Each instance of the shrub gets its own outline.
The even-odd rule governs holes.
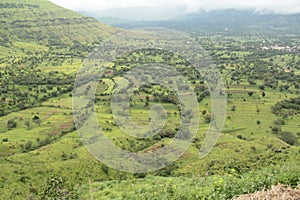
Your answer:
[[[281,131],[281,127],[278,125],[274,125],[276,126],[271,127],[272,132],[275,133],[279,133],[277,132]]]
[[[231,108],[231,111],[236,111],[236,106],[234,104]]]
[[[40,195],[39,195],[41,199],[59,199],[63,200],[72,199],[80,199],[78,194],[73,185],[68,182],[67,181],[65,178],[61,177],[53,177],[49,178],[44,186],[41,190]]]
[[[9,139],[8,138],[4,138],[3,140],[2,138],[2,142],[4,142],[4,143],[9,141]]]
[[[14,120],[9,120],[8,119],[7,126],[9,129],[16,128],[17,126],[17,122]]]
[[[279,125],[284,125],[285,123],[285,121],[284,120],[279,118],[280,119],[275,120],[274,123],[274,124]]]
[[[265,89],[265,85],[261,85],[260,84],[259,89],[264,90]]]
[[[211,121],[211,115],[210,114],[206,114],[204,117],[205,123],[210,123]]]
[[[295,145],[297,143],[297,139],[295,135],[294,137],[294,134],[290,132],[280,132],[279,134],[279,138],[287,143],[291,145]]]
[[[160,131],[158,135],[161,137],[159,138],[173,138],[176,134],[177,132],[174,130],[168,129],[164,129]]]
[[[237,135],[237,138],[241,140],[246,140],[246,138],[245,137],[241,135]]]

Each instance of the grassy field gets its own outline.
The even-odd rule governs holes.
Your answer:
[[[204,159],[199,159],[198,154],[208,126],[205,122],[204,117],[201,113],[201,121],[196,139],[190,148],[181,158],[168,168],[151,174],[158,175],[180,177],[202,177],[209,176],[208,180],[202,178],[194,180],[190,178],[161,178],[150,177],[145,179],[134,179],[126,181],[98,182],[100,181],[119,180],[133,178],[133,175],[120,172],[107,168],[90,155],[82,143],[77,133],[72,131],[73,122],[71,97],[67,94],[55,98],[51,98],[40,106],[22,111],[12,113],[1,118],[1,160],[0,164],[3,170],[1,176],[3,180],[2,187],[5,191],[2,196],[14,198],[34,194],[51,174],[68,177],[69,181],[74,183],[80,180],[80,184],[74,184],[88,197],[89,182],[97,181],[93,186],[94,195],[95,199],[116,198],[137,198],[145,195],[156,199],[170,198],[171,193],[160,191],[160,187],[154,188],[152,182],[166,184],[166,188],[178,184],[174,190],[174,200],[177,195],[184,195],[180,192],[185,185],[196,189],[188,195],[202,195],[211,194],[214,187],[210,184],[214,177],[226,178],[231,170],[240,175],[262,169],[271,165],[278,166],[296,161],[299,154],[299,147],[289,145],[277,138],[270,128],[278,117],[271,112],[271,107],[277,102],[297,96],[293,94],[287,94],[271,89],[265,90],[266,96],[262,98],[261,91],[255,86],[231,86],[227,93],[233,94],[227,100],[227,117],[223,132],[217,144],[211,153]],[[111,128],[104,133],[118,146],[124,149],[135,151],[154,145],[163,143],[168,144],[169,138],[164,138],[159,141],[142,142],[127,136],[114,124],[114,120],[110,111],[110,102],[100,101],[95,105],[99,122],[103,128]],[[147,124],[149,120],[149,108],[154,102],[145,108],[145,98],[148,94],[139,93],[133,100],[131,114],[134,121],[140,124]],[[177,107],[173,104],[162,103],[168,114],[166,127],[173,129],[179,124],[179,116],[174,114]],[[281,129],[295,133],[299,130],[299,116],[295,115],[287,118]],[[105,95],[111,93],[112,81],[106,78],[103,82],[106,87],[99,86]],[[200,112],[204,110],[210,111],[210,98],[206,98],[199,103]],[[16,127],[11,129],[7,128],[7,122],[13,118],[17,123]],[[115,192],[114,187],[126,187],[128,192]],[[33,121],[34,116],[39,116],[39,123]],[[248,91],[254,91],[253,95],[249,97]],[[29,126],[25,126],[25,122],[30,122]],[[40,143],[46,139],[46,144]],[[240,184],[243,180],[237,179]],[[3,142],[6,138],[8,142]],[[202,186],[207,188],[202,190]]]

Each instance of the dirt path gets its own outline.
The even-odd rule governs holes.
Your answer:
[[[266,190],[257,192],[253,194],[243,195],[233,199],[236,200],[300,200],[300,186],[298,186],[298,189],[293,189],[290,187],[288,187],[283,185],[280,185],[276,186],[272,186],[272,189],[270,190]]]

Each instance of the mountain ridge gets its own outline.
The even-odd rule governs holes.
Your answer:
[[[202,28],[207,30],[216,32],[220,31],[224,31],[224,29],[228,29],[232,31],[245,32],[250,32],[254,31],[259,32],[269,32],[288,33],[299,34],[300,20],[300,14],[289,14],[265,13],[250,9],[246,10],[230,9],[226,9],[224,10],[216,10],[207,12],[203,12],[191,14],[188,14],[183,17],[170,20],[152,21],[131,21],[115,18],[99,17],[93,16],[100,20],[120,28],[125,28],[129,29],[153,26],[157,26],[174,29],[180,30],[184,30],[188,29],[191,31],[196,31]]]
[[[1,18],[0,23],[0,31],[1,35],[5,35],[6,39],[26,41],[29,42],[31,41],[45,44],[49,44],[54,40],[58,40],[63,44],[86,43],[91,43],[109,36],[114,33],[116,29],[108,25],[101,23],[90,17],[83,16],[75,12],[59,6],[47,0],[23,0],[19,1],[13,0],[3,0],[0,4],[0,14]]]

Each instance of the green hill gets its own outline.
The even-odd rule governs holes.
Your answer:
[[[5,94],[5,98],[2,102],[0,115],[34,106],[40,102],[48,99],[52,95],[41,95],[40,91],[32,89],[33,87],[51,84],[62,86],[60,94],[72,90],[72,83],[74,79],[74,74],[81,65],[81,61],[90,50],[94,44],[116,32],[117,29],[99,22],[92,18],[86,17],[56,5],[46,0],[23,0],[19,1],[15,0],[5,0],[0,2],[0,65],[2,76],[0,78],[0,84],[5,86],[2,90],[2,95]],[[24,97],[16,97],[18,92],[23,93],[29,93]],[[16,90],[12,89],[13,86]]]
[[[113,33],[115,29],[107,25],[98,22],[92,18],[83,16],[74,12],[58,6],[46,0],[3,0],[0,4],[0,33],[2,36],[1,44],[6,46],[11,42],[18,40],[19,41],[35,42],[47,45],[55,45],[61,43],[65,44],[84,43],[91,43],[108,36]]]

